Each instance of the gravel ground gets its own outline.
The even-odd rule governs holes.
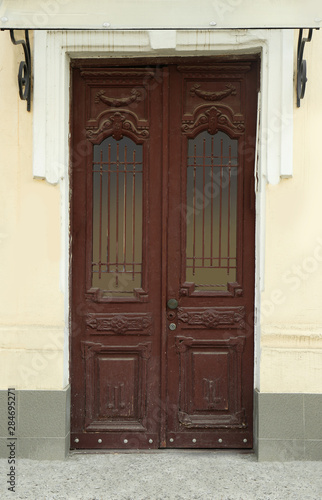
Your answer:
[[[253,454],[242,454],[202,451],[186,452],[169,451],[154,453],[71,454],[66,461],[38,461],[23,459],[18,460],[16,465],[17,471],[16,492],[8,491],[6,481],[9,466],[6,459],[0,459],[0,472],[2,479],[0,486],[0,498],[43,500],[77,499],[88,500],[222,500],[247,500],[258,499],[262,500],[285,499],[295,500],[322,499],[322,462],[266,462],[258,463]]]

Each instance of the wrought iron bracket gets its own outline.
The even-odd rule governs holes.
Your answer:
[[[20,62],[18,74],[18,78],[19,94],[20,98],[27,101],[27,111],[30,111],[31,107],[31,54],[29,38],[29,34],[28,30],[25,30],[25,39],[16,40],[15,37],[14,30],[10,28],[10,36],[11,40],[14,45],[22,45],[24,52],[25,60]]]
[[[309,29],[308,37],[303,37],[303,29],[300,29],[299,34],[297,56],[297,107],[300,107],[300,102],[304,97],[306,89],[307,77],[307,65],[306,60],[303,59],[304,51],[305,46],[306,42],[311,42],[313,34],[313,29]]]

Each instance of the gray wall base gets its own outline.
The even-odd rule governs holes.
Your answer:
[[[254,424],[255,450],[259,461],[322,460],[322,394],[286,394],[260,393],[255,389],[254,398],[254,409],[255,415]],[[69,387],[61,391],[16,391],[17,403],[17,458],[28,458],[40,460],[62,460],[69,454],[70,440],[70,391]],[[7,391],[0,391],[0,458],[8,458]]]
[[[255,412],[255,450],[259,461],[322,460],[322,394],[287,394],[261,393],[255,390],[254,408]]]
[[[27,458],[41,460],[60,460],[65,459],[69,451],[70,443],[70,390],[69,387],[61,391],[45,391],[41,390],[37,391],[16,391],[16,421],[17,425],[16,430],[16,454],[17,458]],[[2,390],[0,393],[0,458],[8,458],[8,428],[7,391]]]

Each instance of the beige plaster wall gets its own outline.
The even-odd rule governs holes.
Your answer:
[[[265,289],[262,294],[261,331],[260,390],[264,392],[322,392],[322,190],[321,120],[322,116],[322,68],[321,64],[322,44],[322,32],[315,31],[311,43],[306,44],[305,51],[308,67],[308,80],[306,93],[299,110],[294,103],[294,167],[293,178],[283,180],[277,186],[267,185],[266,196]]]
[[[32,179],[32,113],[27,113],[26,102],[21,101],[18,94],[17,77],[19,65],[23,55],[22,47],[13,45],[10,40],[9,32],[0,32],[0,167],[1,171],[0,194],[0,273],[1,277],[0,298],[0,390],[8,387],[42,389],[62,389],[63,377],[62,347],[63,341],[63,296],[59,288],[60,242],[60,196],[59,187],[54,187],[42,181]]]
[[[0,265],[1,285],[0,294],[0,389],[14,386],[18,389],[61,389],[63,385],[63,340],[64,318],[63,295],[59,288],[60,242],[60,188],[32,178],[32,113],[27,113],[26,104],[18,99],[17,74],[23,49],[12,46],[8,32],[0,32],[0,108],[2,113],[0,123],[0,158],[1,180],[0,187]],[[320,118],[322,114],[322,67],[320,62],[322,51],[322,32],[315,32],[311,43],[306,46],[305,53],[308,63],[308,83],[306,95],[300,109],[294,108],[294,176],[266,189],[267,198],[265,256],[265,280],[262,294],[260,376],[259,388],[263,392],[322,392],[322,386],[322,244],[322,197],[320,193],[322,182],[322,162],[320,150]]]

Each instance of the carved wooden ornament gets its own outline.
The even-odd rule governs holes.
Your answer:
[[[190,94],[193,96],[197,96],[207,101],[220,101],[226,97],[230,95],[236,95],[236,88],[230,83],[228,83],[225,90],[213,92],[205,91],[201,90],[201,85],[199,84],[194,84],[190,90]]]
[[[138,120],[135,114],[127,110],[122,112],[118,111],[114,112],[110,111],[104,112],[98,117],[97,121],[88,124],[86,128],[87,132],[86,133],[87,138],[94,144],[98,144],[105,138],[111,135],[114,139],[118,141],[122,139],[124,134],[131,136],[138,144],[149,137],[149,131],[147,126],[142,126],[138,125]]]
[[[203,129],[207,129],[210,134],[214,135],[220,130],[227,132],[233,137],[237,137],[244,133],[245,129],[244,121],[237,118],[236,117],[231,109],[227,106],[212,106],[211,108],[203,110],[197,109],[195,113],[196,117],[190,120],[183,120],[181,129],[183,133],[187,133],[193,137]]]
[[[120,335],[132,333],[138,335],[142,334],[149,335],[152,333],[152,315],[146,313],[140,314],[136,313],[110,314],[99,314],[91,313],[87,315],[86,323],[89,328],[98,332]]]
[[[178,320],[184,323],[186,327],[197,326],[201,328],[237,328],[241,329],[245,328],[245,308],[242,306],[238,307],[224,307],[202,308],[178,308]]]
[[[105,104],[109,106],[114,107],[126,106],[136,101],[136,102],[140,102],[141,100],[141,92],[136,89],[132,89],[130,96],[122,98],[114,98],[105,96],[105,91],[101,90],[96,94],[95,101],[98,105],[99,101],[101,101]]]

